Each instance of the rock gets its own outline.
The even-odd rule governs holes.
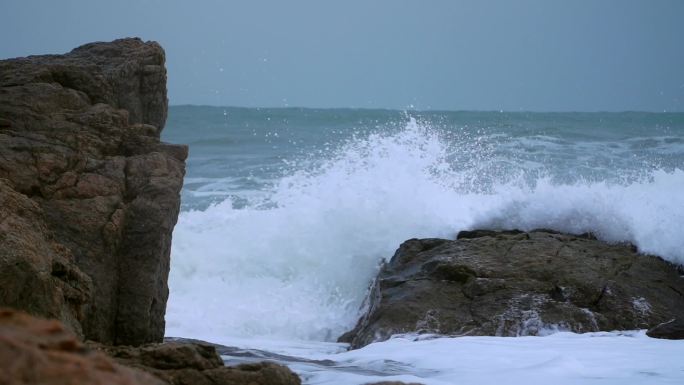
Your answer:
[[[214,346],[209,344],[169,342],[160,344],[150,344],[139,347],[119,346],[107,346],[94,342],[82,343],[75,334],[57,320],[39,319],[22,312],[0,307],[0,385],[34,384],[57,385],[78,384],[94,385],[98,384],[147,385],[200,385],[204,384],[239,385],[247,384],[260,385],[301,385],[299,377],[284,366],[266,362],[239,365],[235,367],[225,367]]]
[[[648,330],[646,334],[650,337],[655,338],[666,339],[679,340],[684,339],[684,321],[681,319],[674,319],[669,321],[662,323]]]
[[[4,385],[36,384],[51,385],[81,384],[88,385],[108,385],[112,384],[131,385],[163,385],[162,381],[142,371],[122,366],[104,354],[87,348],[63,325],[55,320],[42,320],[10,309],[0,309],[0,383]]]
[[[390,261],[382,267],[366,299],[367,310],[353,330],[340,337],[341,342],[350,342],[352,349],[387,339],[394,334],[416,332],[458,336],[465,335],[513,336],[540,335],[557,330],[580,332],[639,329],[647,328],[675,318],[684,319],[684,283],[675,266],[657,257],[638,254],[632,245],[603,243],[587,233],[579,236],[541,230],[526,233],[518,231],[477,231],[460,234],[457,240],[433,239],[412,239],[403,243]]]
[[[240,385],[244,384],[263,385],[297,385],[301,384],[299,377],[284,366],[267,362],[244,364],[233,367],[226,367],[213,345],[205,343],[166,342],[161,344],[149,344],[138,347],[116,346],[104,346],[92,343],[88,346],[100,349],[116,359],[121,364],[148,372],[172,385],[200,385],[205,384]]]
[[[63,55],[34,56],[0,61],[0,305],[21,309],[35,315],[59,319],[80,336],[105,343],[134,345],[163,340],[164,317],[168,291],[167,281],[172,230],[177,220],[187,147],[161,143],[159,137],[167,112],[165,54],[159,44],[138,39],[122,39],[107,43],[87,44]]]
[[[74,258],[69,249],[55,242],[43,218],[43,212],[40,205],[24,195],[13,190],[6,181],[0,179],[0,247],[0,304],[23,309],[46,317],[60,319],[76,332],[81,334],[81,326],[78,320],[83,317],[83,308],[91,300],[92,280],[75,265]]]

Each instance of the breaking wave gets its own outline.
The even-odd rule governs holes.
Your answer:
[[[390,257],[401,242],[414,237],[454,237],[459,230],[478,228],[550,228],[571,233],[594,232],[601,240],[633,242],[642,252],[656,254],[675,262],[684,263],[684,193],[684,172],[680,168],[626,167],[600,177],[564,177],[566,168],[499,151],[503,144],[515,149],[515,140],[505,137],[443,132],[410,119],[405,128],[353,138],[329,153],[317,153],[310,161],[292,165],[285,176],[274,182],[266,198],[237,206],[231,198],[202,210],[182,212],[174,233],[170,284],[171,292],[167,313],[167,335],[193,336],[200,327],[205,335],[320,340],[333,340],[354,325],[363,296],[382,259]]]

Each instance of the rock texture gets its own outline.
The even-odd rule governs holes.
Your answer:
[[[87,349],[75,336],[56,320],[42,320],[10,309],[0,309],[0,385],[36,384],[53,385],[82,384],[87,385],[144,385],[163,385],[162,381],[142,371],[124,367],[102,353]]]
[[[166,342],[161,344],[150,344],[135,348],[123,346],[114,347],[91,344],[90,346],[103,350],[122,364],[148,372],[172,385],[242,385],[246,384],[257,385],[300,385],[301,381],[297,375],[290,371],[287,367],[272,363],[264,362],[227,367],[223,363],[214,346],[206,343]]]
[[[674,318],[684,319],[684,280],[673,265],[657,257],[638,254],[634,246],[621,244],[613,245],[598,241],[591,234],[571,235],[545,230],[526,232],[516,231],[477,231],[460,233],[457,240],[435,239],[412,239],[403,243],[390,261],[382,267],[366,301],[367,311],[353,330],[340,337],[340,341],[349,342],[353,348],[387,339],[393,334],[413,332],[453,335],[486,335],[505,336],[538,335],[553,330],[582,332],[649,328]]]
[[[86,44],[65,55],[46,55],[0,61],[0,305],[23,309],[35,315],[59,319],[80,336],[105,343],[134,345],[163,340],[171,235],[178,213],[187,147],[164,144],[158,139],[167,115],[165,55],[159,44],[135,39],[123,39],[107,43]]]
[[[667,339],[679,340],[684,339],[684,322],[680,319],[674,319],[658,325],[652,328],[647,331],[647,335],[654,338]]]

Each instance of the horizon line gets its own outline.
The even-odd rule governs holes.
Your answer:
[[[200,107],[219,108],[242,109],[250,109],[289,110],[358,110],[395,112],[440,113],[446,112],[450,113],[457,112],[502,113],[548,113],[552,114],[573,113],[597,114],[602,113],[615,114],[632,113],[655,114],[683,114],[684,110],[679,111],[627,110],[595,110],[591,111],[573,110],[519,110],[487,109],[457,109],[453,110],[445,109],[426,109],[406,108],[402,109],[398,108],[374,107],[316,107],[294,106],[243,106],[229,105],[191,104],[185,103],[183,104],[169,104],[169,107]]]

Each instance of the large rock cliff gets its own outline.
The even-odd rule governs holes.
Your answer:
[[[108,344],[138,344],[161,341],[164,333],[164,316],[168,293],[167,281],[172,230],[177,220],[187,147],[161,143],[159,137],[167,115],[165,54],[159,44],[138,39],[122,39],[107,43],[86,44],[64,55],[35,56],[0,61],[0,305],[26,310],[31,314],[60,320],[82,337]]]

